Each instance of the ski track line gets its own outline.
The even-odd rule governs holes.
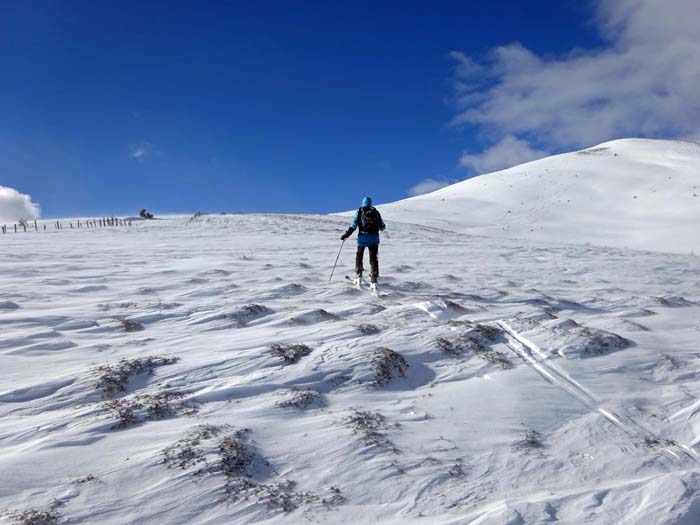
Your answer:
[[[500,320],[495,323],[505,331],[508,342],[508,347],[549,382],[560,388],[576,398],[589,408],[598,413],[632,438],[638,441],[643,441],[645,437],[651,436],[655,438],[654,434],[646,429],[627,415],[627,422],[623,422],[621,418],[612,412],[599,406],[599,400],[595,395],[572,378],[560,367],[546,361],[546,354],[534,343],[525,338],[504,321]],[[692,448],[682,444],[677,445],[689,458],[698,463],[697,454]],[[666,457],[672,460],[680,460],[679,455],[667,446],[661,451]]]

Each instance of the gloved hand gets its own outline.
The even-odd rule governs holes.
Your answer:
[[[341,240],[345,241],[349,236],[347,233],[345,233],[341,236]]]

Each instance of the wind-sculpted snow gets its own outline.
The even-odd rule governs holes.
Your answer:
[[[8,235],[2,238],[0,309],[0,522],[189,524],[408,523],[548,523],[659,524],[696,523],[700,517],[700,405],[693,393],[700,390],[697,342],[700,337],[700,263],[697,257],[453,234],[443,229],[399,223],[390,208],[385,214],[389,235],[382,238],[380,298],[355,288],[344,279],[355,267],[352,249],[343,251],[332,284],[326,284],[347,220],[339,217],[252,215],[203,215],[137,222],[128,230],[65,230],[49,235]],[[602,159],[606,152],[589,152],[579,158]]]

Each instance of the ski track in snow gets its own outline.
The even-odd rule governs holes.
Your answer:
[[[352,271],[354,253],[344,250],[332,285],[326,285],[346,220],[336,216],[212,215],[193,220],[177,216],[124,228],[4,236],[0,298],[0,473],[0,523],[14,523],[13,512],[53,509],[71,523],[209,523],[409,523],[462,524],[541,523],[688,524],[700,522],[700,475],[695,447],[700,441],[698,322],[700,315],[700,263],[696,257],[470,236],[385,218],[391,235],[382,240],[380,298],[356,289],[342,277]],[[178,358],[138,370],[108,396],[95,387],[106,370],[116,379],[120,360],[151,357]],[[121,427],[116,410],[127,407],[134,418]],[[224,468],[223,449],[233,454]],[[253,454],[249,465],[237,454]]]
[[[640,442],[647,437],[658,439],[652,432],[644,428],[631,418],[626,417],[624,423],[623,418],[600,406],[599,401],[594,394],[572,378],[559,366],[546,360],[544,352],[535,344],[518,333],[504,321],[498,321],[497,325],[504,329],[508,338],[508,343],[512,350],[548,381],[558,386],[578,399],[589,408],[598,412],[606,419],[633,438]],[[691,447],[681,444],[680,448],[689,455],[692,460],[697,462],[697,455]],[[675,460],[679,459],[678,454],[666,446],[663,452]]]

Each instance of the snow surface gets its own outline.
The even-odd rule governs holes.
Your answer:
[[[137,223],[130,228],[67,230],[2,236],[0,311],[0,523],[21,523],[21,512],[45,512],[45,523],[140,524],[322,523],[539,524],[700,524],[698,445],[700,441],[700,259],[694,256],[458,235],[433,227],[397,223],[390,206],[384,213],[389,233],[381,243],[381,299],[352,287],[342,277],[352,271],[353,249],[346,244],[333,284],[325,286],[347,219],[336,217],[240,215],[168,218]]]
[[[397,220],[433,226],[453,231],[471,234],[557,242],[577,243],[679,253],[700,253],[700,143],[643,139],[624,139],[610,142],[585,150],[551,157],[463,181],[440,190],[380,207],[383,213]]]

